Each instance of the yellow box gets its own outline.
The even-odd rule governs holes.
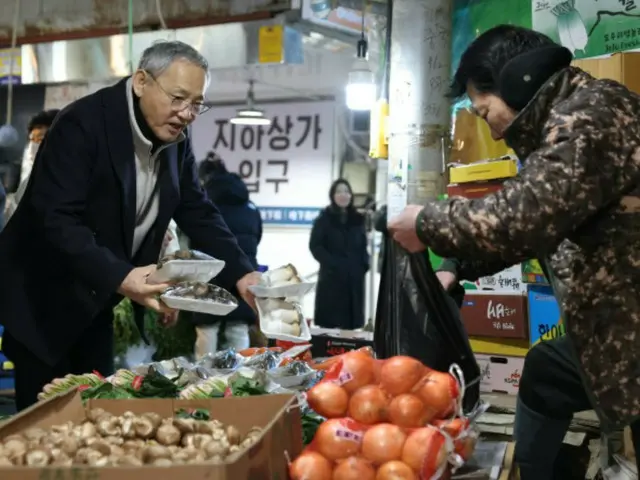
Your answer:
[[[518,169],[516,160],[509,157],[504,157],[499,159],[480,162],[464,165],[454,166],[450,168],[449,175],[450,183],[464,183],[511,178],[517,175]]]
[[[12,370],[14,370],[14,364],[10,361],[4,361],[2,365],[2,369],[5,371]]]
[[[475,337],[470,337],[470,342],[473,353],[492,355],[498,355],[518,357],[524,357],[530,349],[529,341],[525,339],[518,339]]]

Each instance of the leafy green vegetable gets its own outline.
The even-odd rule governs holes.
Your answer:
[[[85,389],[81,392],[82,400],[95,399],[125,399],[134,398],[134,395],[125,388],[115,386],[110,383],[105,383]]]
[[[142,378],[140,383],[134,381],[134,382],[130,388],[130,390],[135,397],[142,398],[176,398],[180,389],[175,383],[163,375],[155,371],[151,371]]]
[[[308,411],[302,415],[303,442],[305,446],[311,443],[318,428],[320,424],[324,422],[324,418],[319,416],[311,411]]]
[[[232,395],[238,397],[260,395],[268,394],[263,385],[258,380],[254,380],[241,376],[231,382],[229,386],[231,390]]]

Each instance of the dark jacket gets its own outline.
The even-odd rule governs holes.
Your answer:
[[[312,254],[319,263],[320,267],[316,291],[314,320],[316,325],[327,328],[355,329],[364,327],[365,289],[365,275],[369,268],[369,256],[367,252],[367,242],[364,216],[352,209],[344,219],[334,207],[328,207],[319,214],[312,227],[309,247]]]
[[[231,231],[235,236],[240,247],[247,256],[253,267],[257,270],[257,250],[262,237],[262,221],[260,213],[257,208],[249,199],[249,191],[239,175],[232,173],[225,173],[211,176],[205,186],[208,197],[217,207]],[[240,320],[252,324],[256,322],[257,318],[255,313],[244,301],[240,300],[240,304],[238,308],[224,317],[202,314],[193,314],[193,322],[198,325],[208,325],[216,323],[222,320]],[[231,289],[232,293],[237,294],[236,289]],[[212,283],[218,283],[216,278]]]
[[[6,191],[1,181],[0,183],[0,230],[1,232],[4,227],[5,223],[5,217],[6,199],[7,201],[6,195]]]
[[[468,200],[457,198],[427,204],[418,219],[418,233],[422,241],[440,255],[475,261],[475,274],[487,275],[532,257],[540,259],[558,300],[584,383],[605,431],[626,424],[640,417],[640,262],[640,97],[613,80],[596,80],[584,71],[570,67],[553,76],[514,120],[505,133],[505,139],[524,164],[519,176],[506,182],[502,190],[480,199]]]
[[[0,319],[10,335],[44,361],[52,365],[63,359],[80,334],[93,322],[112,322],[112,308],[122,299],[115,291],[133,267],[153,264],[157,261],[164,235],[171,218],[192,240],[195,247],[228,263],[219,278],[223,285],[231,285],[254,268],[238,245],[215,206],[209,201],[199,184],[190,138],[164,149],[158,181],[160,201],[158,217],[135,257],[131,256],[136,204],[136,181],[133,142],[126,93],[126,79],[71,104],[58,115],[37,155],[25,194],[10,222],[0,236]]]

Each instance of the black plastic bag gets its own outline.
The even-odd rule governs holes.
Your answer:
[[[395,242],[389,241],[385,249],[378,300],[374,337],[374,347],[378,358],[388,358],[395,355],[407,355],[418,359],[430,368],[441,371],[448,371],[451,364],[457,364],[462,371],[466,385],[463,406],[465,412],[472,412],[480,399],[479,388],[480,370],[474,356],[460,316],[460,304],[443,289],[430,263],[424,254],[407,255]]]

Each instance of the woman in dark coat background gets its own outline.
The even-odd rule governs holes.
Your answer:
[[[316,290],[314,322],[317,326],[327,328],[354,329],[363,328],[365,321],[365,276],[369,268],[369,255],[367,251],[367,241],[364,215],[357,212],[353,205],[353,196],[350,184],[345,179],[338,179],[332,185],[329,193],[330,205],[322,211],[314,223],[311,233],[309,249],[320,265],[319,275]]]
[[[262,220],[257,207],[250,201],[248,189],[239,175],[228,172],[222,159],[211,152],[200,166],[199,174],[201,182],[209,198],[219,210],[232,233],[236,236],[239,246],[248,257],[255,269],[258,269],[257,254],[258,246],[262,237]],[[231,291],[238,299],[239,307],[224,317],[198,313],[193,315],[197,336],[195,352],[198,358],[218,350],[218,337],[222,337],[222,347],[232,347],[238,350],[250,347],[249,328],[257,323],[257,317],[252,308],[239,298],[237,292]]]

